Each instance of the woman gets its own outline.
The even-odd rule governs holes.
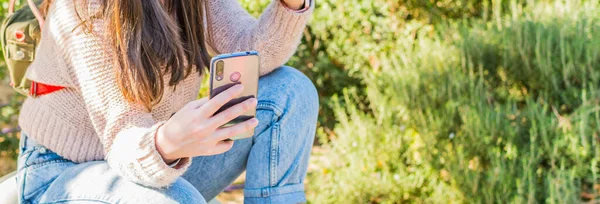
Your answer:
[[[39,83],[67,87],[49,94],[28,98],[23,105],[19,121],[23,131],[17,181],[20,186],[20,201],[24,203],[94,202],[105,203],[202,203],[212,199],[246,169],[245,203],[294,203],[305,202],[303,184],[316,125],[318,102],[316,91],[310,80],[293,68],[281,67],[295,51],[306,23],[314,6],[310,0],[274,0],[258,20],[253,18],[234,0],[55,0],[45,0],[47,18],[42,30],[42,41],[26,77]],[[258,100],[250,99],[214,116],[214,112],[225,103],[239,95],[243,89],[242,85],[234,86],[212,99],[196,99],[209,57],[208,50],[220,53],[255,50],[261,54],[261,62]],[[216,128],[251,108],[257,108],[257,117],[229,128]],[[254,137],[233,142],[226,139],[254,128]]]

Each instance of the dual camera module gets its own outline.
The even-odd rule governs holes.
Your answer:
[[[218,81],[222,81],[224,78],[224,76],[225,62],[221,60],[216,62],[216,74],[215,79]],[[229,79],[233,82],[237,82],[240,80],[241,76],[242,75],[238,72],[234,72],[230,74]]]

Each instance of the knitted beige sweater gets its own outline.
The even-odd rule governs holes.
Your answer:
[[[82,8],[74,3],[83,1],[58,0],[51,5],[35,60],[27,72],[27,78],[46,84],[65,86],[63,90],[35,98],[28,97],[22,107],[19,122],[24,133],[43,145],[62,156],[75,162],[84,162],[96,160],[106,160],[112,168],[125,178],[143,185],[155,187],[167,187],[184,173],[191,163],[190,158],[183,158],[175,168],[170,168],[162,159],[155,147],[154,136],[157,128],[187,103],[197,98],[201,83],[201,77],[196,74],[192,74],[178,85],[176,91],[166,87],[162,101],[149,113],[140,105],[135,105],[127,102],[117,86],[110,56],[105,52],[104,39],[82,31],[81,21],[76,10]],[[226,53],[238,51],[257,50],[261,55],[261,74],[263,75],[284,64],[295,51],[300,41],[302,32],[313,9],[314,2],[306,12],[298,12],[288,9],[278,0],[273,1],[258,20],[249,15],[236,0],[207,0],[205,6],[207,18],[211,24],[206,27],[211,37],[207,43],[215,52]],[[103,33],[102,19],[93,20],[94,32]],[[90,12],[99,8],[100,0],[88,0]]]

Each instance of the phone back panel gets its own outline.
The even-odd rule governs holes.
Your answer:
[[[213,58],[211,62],[210,73],[210,99],[227,89],[235,85],[240,83],[244,85],[244,90],[240,97],[234,99],[225,105],[214,114],[217,114],[230,107],[253,97],[257,99],[258,91],[259,67],[260,66],[259,57],[257,52],[241,52],[229,54],[219,55]],[[252,118],[256,116],[256,109],[250,109],[241,116],[227,123],[224,127],[234,125]],[[217,75],[217,63],[223,63],[222,75]],[[249,135],[242,135],[231,139],[238,139],[253,136],[250,132]]]

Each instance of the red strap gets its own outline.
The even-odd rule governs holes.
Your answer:
[[[43,95],[51,93],[62,89],[66,87],[59,86],[49,85],[31,81],[30,96],[34,97]]]

